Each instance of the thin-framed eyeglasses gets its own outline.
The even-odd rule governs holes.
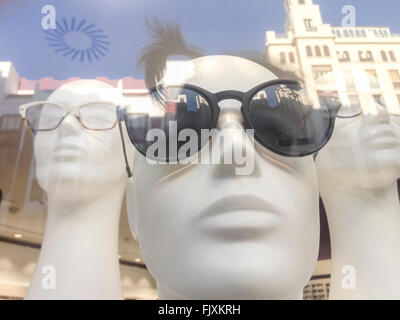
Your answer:
[[[117,125],[116,107],[119,105],[112,102],[105,101],[92,102],[83,104],[73,109],[78,111],[69,111],[65,105],[59,103],[46,101],[38,101],[29,103],[20,106],[19,111],[20,115],[25,121],[26,126],[35,134],[40,131],[49,131],[57,129],[66,117],[71,113],[85,129],[98,131],[111,130]]]

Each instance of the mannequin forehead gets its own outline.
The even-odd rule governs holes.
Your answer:
[[[170,84],[187,83],[201,87],[211,92],[217,92],[227,90],[236,90],[245,92],[258,85],[264,82],[278,79],[272,72],[260,65],[252,61],[240,57],[221,55],[216,56],[207,56],[188,61],[180,62],[173,62],[169,63],[163,80],[163,84]]]
[[[67,106],[72,106],[81,105],[86,103],[104,101],[109,102],[113,102],[117,104],[121,101],[122,97],[122,93],[117,89],[103,82],[95,80],[78,80],[67,83],[56,90],[49,96],[48,101],[55,102],[63,104]]]

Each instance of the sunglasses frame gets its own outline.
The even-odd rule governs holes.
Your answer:
[[[283,85],[297,85],[302,87],[300,82],[295,80],[277,79],[276,80],[268,81],[256,86],[247,92],[243,92],[235,90],[227,90],[215,93],[212,93],[205,89],[191,84],[177,85],[168,86],[168,88],[177,87],[190,90],[198,93],[207,100],[211,109],[212,117],[209,128],[201,128],[210,130],[216,128],[220,110],[218,103],[227,99],[233,99],[242,103],[241,110],[244,120],[245,128],[254,128],[249,112],[249,106],[252,98],[262,89],[270,86],[282,84]],[[336,115],[339,109],[328,109],[327,110],[329,114],[329,124],[328,131],[325,138],[318,149],[312,151],[307,153],[298,153],[288,154],[272,147],[264,141],[262,137],[254,129],[254,137],[262,146],[278,155],[286,157],[301,157],[310,155],[316,153],[323,147],[324,147],[331,137],[333,132]],[[132,143],[139,152],[146,157],[146,153],[139,148],[134,136],[132,134],[128,127],[127,122],[128,114],[126,108],[117,107],[117,117],[126,164],[126,168],[129,178],[132,174],[127,160],[125,144],[123,135],[121,121],[125,122],[125,126],[129,137]],[[154,87],[148,91],[150,96],[160,89],[158,87]],[[168,158],[164,160],[168,163],[169,159]]]
[[[113,102],[107,101],[98,101],[87,103],[77,106],[78,110],[78,113],[72,111],[68,111],[65,105],[59,103],[47,101],[37,101],[25,104],[24,104],[19,107],[19,111],[20,115],[24,120],[24,122],[27,128],[32,131],[33,135],[39,132],[56,130],[61,124],[66,117],[70,114],[74,115],[81,125],[83,127],[88,130],[97,131],[106,131],[115,128],[117,122],[116,118],[114,122],[110,128],[102,129],[95,129],[85,126],[80,117],[80,109],[89,105],[98,103],[102,103],[111,105],[114,107],[118,107],[119,105]],[[57,125],[53,128],[49,129],[34,129],[29,122],[26,116],[26,113],[29,108],[36,105],[40,105],[41,104],[55,105],[62,108],[65,114],[61,118]]]
[[[336,118],[345,119],[350,119],[355,118],[363,114],[363,111],[361,111],[356,114],[348,116],[343,116],[337,115]],[[396,114],[388,112],[388,115],[391,117],[400,117],[400,114]]]

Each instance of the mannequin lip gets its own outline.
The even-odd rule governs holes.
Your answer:
[[[241,240],[252,239],[266,234],[264,232],[276,224],[276,219],[278,215],[278,210],[272,205],[256,195],[246,194],[243,195],[235,195],[227,196],[215,202],[206,208],[197,218],[201,228],[209,234],[225,240]]]
[[[382,143],[382,144],[387,145],[396,145],[400,142],[398,137],[392,127],[388,125],[384,125],[386,126],[381,126],[377,128],[374,128],[367,137],[366,141],[370,144],[376,144],[378,145]]]
[[[53,151],[53,156],[67,158],[71,158],[78,157],[84,154],[85,154],[85,150],[78,145],[73,143],[61,143],[56,146]]]

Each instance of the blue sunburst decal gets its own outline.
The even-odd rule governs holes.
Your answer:
[[[45,38],[48,42],[48,47],[55,47],[54,52],[59,53],[64,57],[68,57],[72,60],[83,62],[86,60],[92,62],[94,59],[99,60],[107,55],[106,54],[109,50],[110,43],[108,40],[108,36],[105,34],[103,29],[99,28],[93,23],[89,23],[84,19],[78,23],[76,18],[74,16],[69,23],[66,18],[62,18],[62,24],[58,20],[56,23],[56,29],[45,30],[46,36]]]

